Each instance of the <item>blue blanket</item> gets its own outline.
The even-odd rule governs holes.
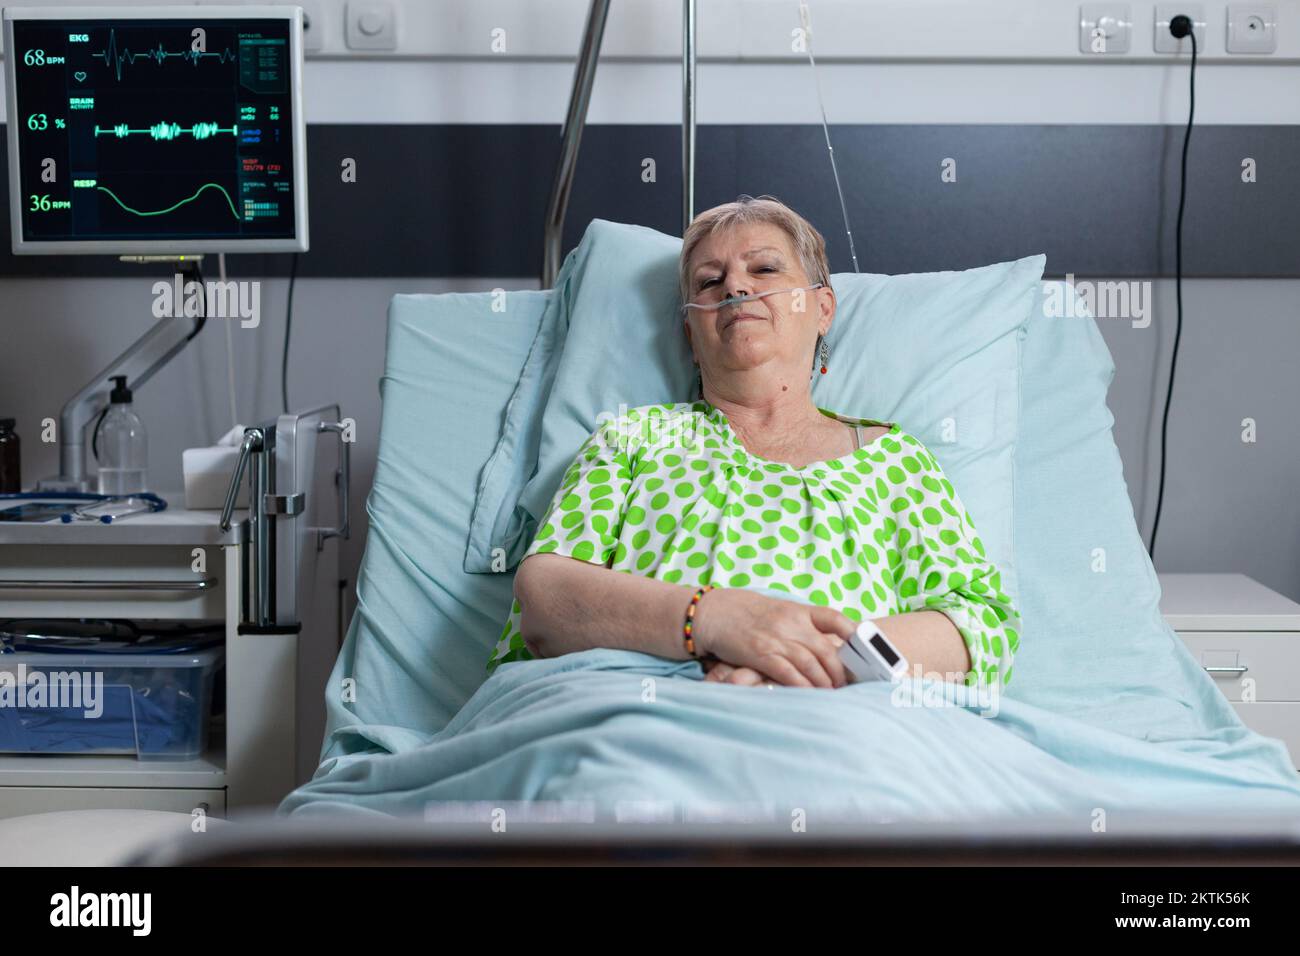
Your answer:
[[[850,819],[969,819],[1049,813],[1075,815],[1085,827],[1104,814],[1159,811],[1300,813],[1300,787],[1281,744],[1233,726],[1207,737],[1140,739],[1025,703],[938,681],[858,684],[839,689],[749,687],[705,682],[700,664],[611,649],[594,649],[561,657],[502,665],[444,728],[427,734],[405,727],[361,725],[335,728],[316,777],[290,795],[280,807],[283,813],[344,811],[427,816],[448,802],[576,801],[587,804],[598,819],[623,819],[629,810],[654,804],[678,820],[719,807],[786,818],[798,810]]]

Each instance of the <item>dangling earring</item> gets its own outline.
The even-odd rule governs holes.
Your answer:
[[[828,370],[829,349],[825,341],[824,337],[819,335],[819,339],[820,371],[822,375],[826,374]]]
[[[702,378],[702,369],[697,376],[697,391],[698,393],[697,400],[703,400],[704,396]]]

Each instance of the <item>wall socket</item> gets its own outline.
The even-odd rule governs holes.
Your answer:
[[[1132,23],[1130,5],[1126,3],[1085,3],[1080,6],[1079,45],[1081,53],[1098,55],[1128,53],[1131,49]]]
[[[1181,39],[1175,38],[1169,31],[1170,21],[1179,14],[1185,15],[1192,19],[1197,51],[1202,55],[1207,52],[1206,39],[1206,22],[1203,3],[1167,3],[1156,5],[1154,32],[1154,49],[1156,53],[1165,53],[1174,54],[1191,52],[1191,41],[1185,37]]]
[[[398,45],[397,39],[398,27],[398,7],[390,0],[348,0],[345,7],[345,41],[350,50],[396,50]]]
[[[1237,3],[1228,5],[1228,23],[1226,47],[1228,53],[1267,54],[1276,52],[1277,46],[1276,32],[1278,15],[1276,4]]]

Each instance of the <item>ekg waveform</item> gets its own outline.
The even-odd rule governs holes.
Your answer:
[[[218,63],[232,62],[237,58],[237,54],[228,48],[216,53],[201,52],[190,49],[174,52],[167,51],[160,41],[156,49],[151,49],[138,53],[132,53],[129,49],[117,50],[115,29],[111,29],[107,48],[91,55],[103,59],[106,66],[112,66],[115,70],[117,81],[121,81],[123,64],[132,65],[139,59],[148,59],[159,65],[172,58],[190,61],[195,67],[204,58],[215,58]]]
[[[110,135],[120,138],[136,135],[150,135],[152,139],[163,141],[176,139],[185,134],[191,135],[196,140],[206,139],[221,133],[238,134],[236,125],[223,129],[217,122],[200,122],[186,128],[175,123],[161,122],[146,128],[131,128],[128,123],[117,124],[107,127],[94,126],[94,136]]]
[[[142,211],[127,205],[111,190],[103,186],[96,186],[97,190],[105,192],[122,208],[128,212],[141,217],[148,217],[162,215],[173,211],[181,206],[193,201],[206,190],[211,188],[219,190],[225,198],[235,219],[239,221],[240,217],[229,194],[220,184],[210,182],[204,184],[190,196],[162,209],[150,211]]]

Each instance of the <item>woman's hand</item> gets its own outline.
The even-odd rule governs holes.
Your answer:
[[[767,684],[770,688],[774,684],[764,675],[748,667],[737,667],[720,660],[713,660],[704,662],[703,667],[706,673],[705,681],[753,686]]]
[[[784,685],[831,688],[842,687],[848,681],[837,650],[858,625],[838,610],[780,599],[741,588],[717,588],[703,595],[696,609],[692,630],[698,652],[711,654],[732,667],[748,669]]]

